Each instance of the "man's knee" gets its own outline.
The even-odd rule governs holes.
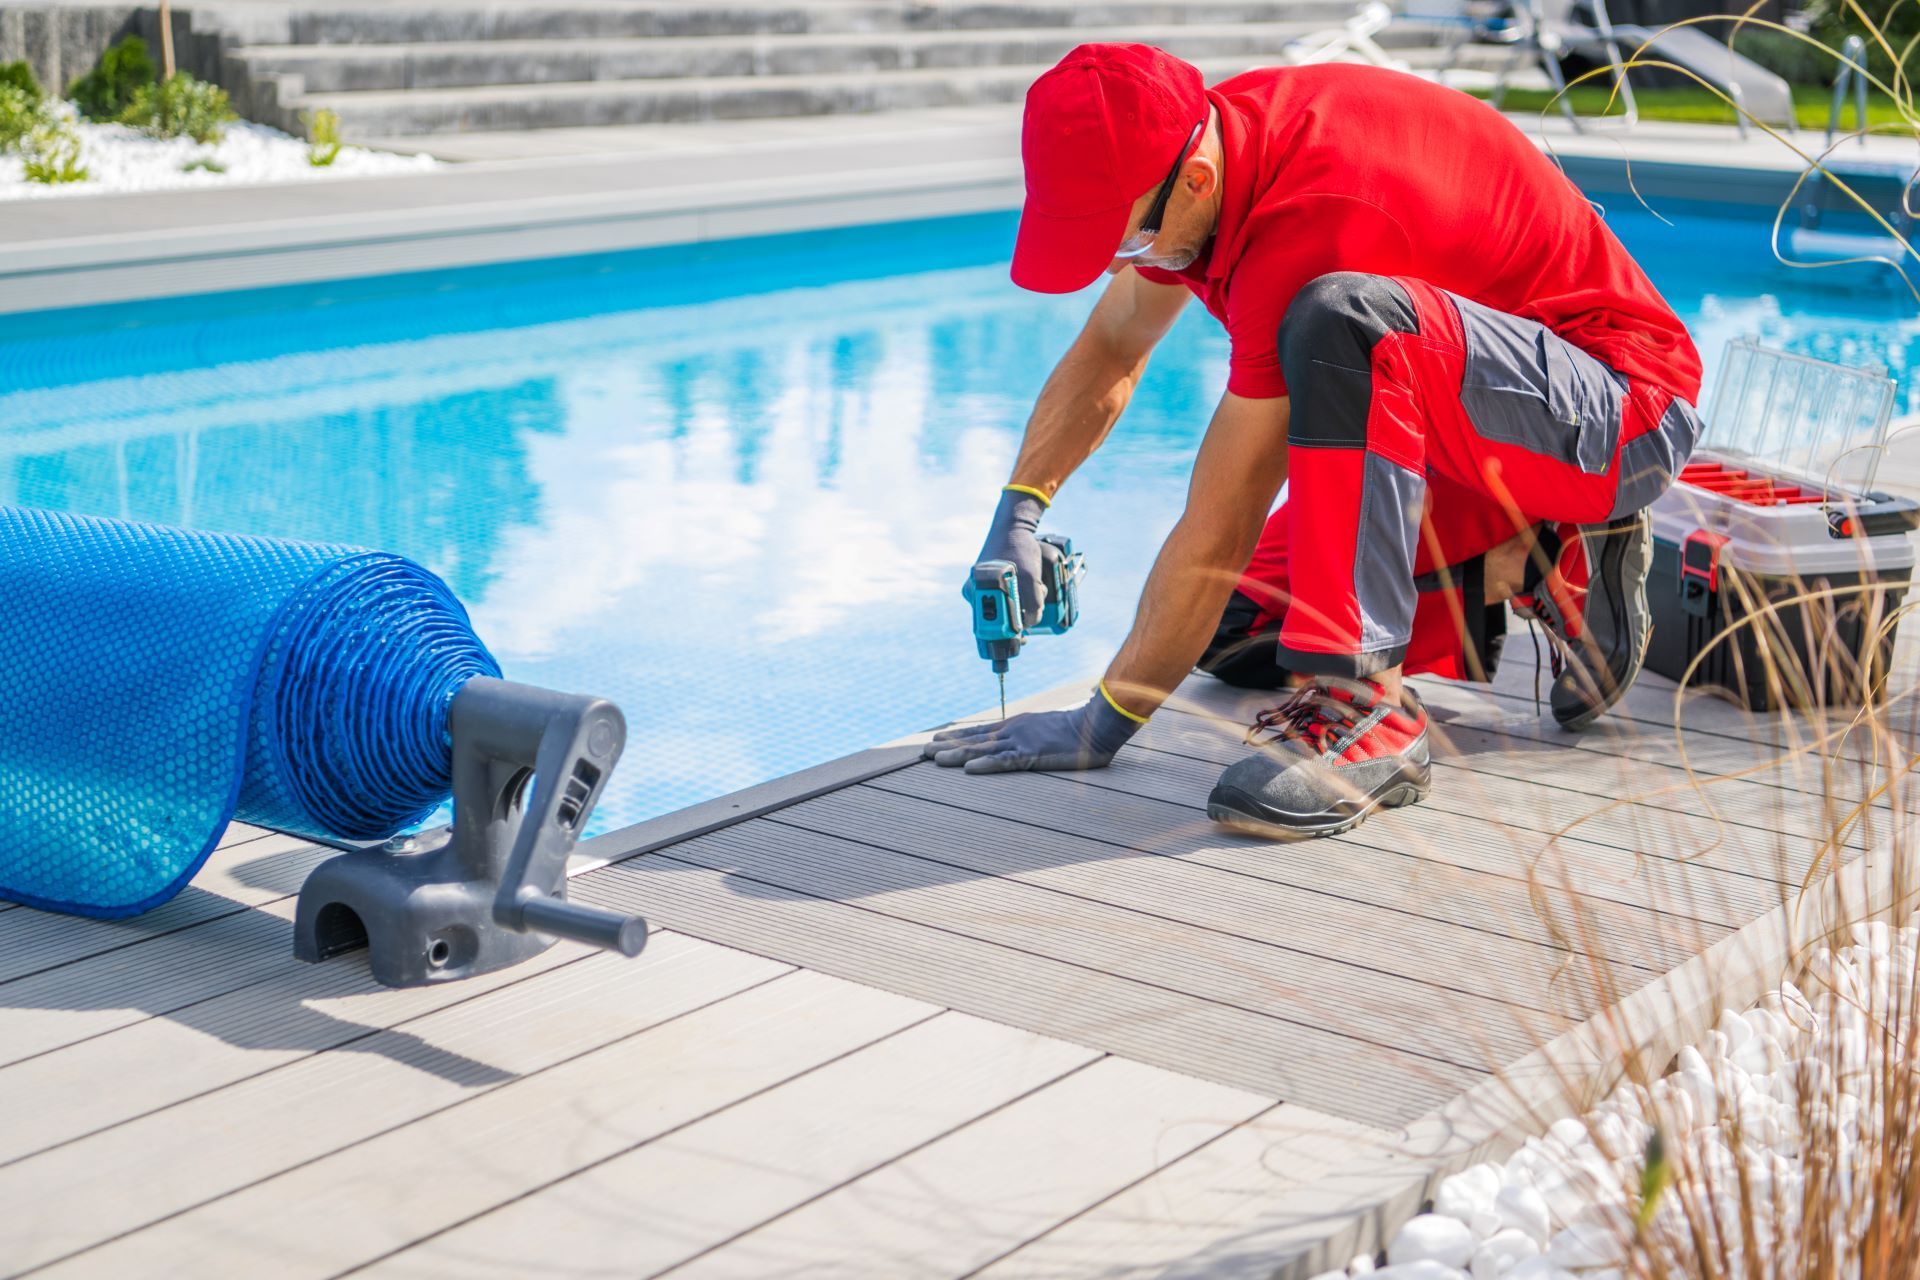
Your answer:
[[[1293,419],[1301,433],[1289,431],[1294,444],[1363,445],[1367,406],[1371,397],[1371,364],[1374,347],[1390,334],[1419,332],[1412,300],[1390,277],[1356,272],[1334,272],[1315,278],[1297,292],[1280,324],[1279,345],[1282,367],[1294,405]]]

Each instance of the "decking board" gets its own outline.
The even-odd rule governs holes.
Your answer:
[[[628,1144],[619,1154],[580,1166],[575,1171],[367,1269],[370,1276],[434,1278],[451,1274],[517,1280],[550,1267],[552,1241],[567,1240],[567,1265],[588,1274],[648,1277],[698,1256],[1097,1061],[1098,1052],[947,1011],[669,1132],[650,1137],[658,1125],[621,1128],[612,1140]],[[686,1087],[674,1076],[654,1081],[641,1067],[640,1080],[651,1088]],[[502,1184],[520,1181],[519,1169],[498,1173]],[[608,1139],[589,1134],[589,1154]]]
[[[1136,1063],[1108,1057],[672,1271],[683,1279],[725,1277],[758,1280],[770,1274],[810,1274],[895,1280],[963,1275],[1003,1256],[1062,1218],[1075,1215],[1157,1171],[1271,1105],[1260,1097],[1150,1071]]]
[[[164,1220],[48,1271],[51,1276],[203,1276],[209,1248],[228,1260],[230,1273],[319,1278],[370,1264],[620,1152],[935,1017],[940,1011],[910,999],[806,973],[685,939],[663,939],[662,963],[621,983],[640,1020],[611,1009],[592,1046],[552,1062],[539,1045],[500,1083],[416,1114],[409,1121]],[[569,1001],[575,1017],[596,1006]]]
[[[1379,925],[1393,928],[1398,943],[1390,955],[1343,923],[1358,909],[1352,901],[1219,869],[1207,864],[1117,848],[1054,832],[1041,850],[1030,827],[1001,817],[941,806],[877,788],[858,786],[781,811],[769,821],[846,839],[869,840],[932,863],[929,876],[997,876],[1218,933],[1310,952],[1341,963],[1384,968],[1400,977],[1433,982],[1434,963],[1467,954],[1522,982],[1470,972],[1450,974],[1442,985],[1544,1011],[1589,1012],[1599,987],[1634,980],[1626,973],[1609,972],[1601,985],[1552,946],[1404,912],[1381,916]]]
[[[582,901],[625,910],[646,909],[669,927],[773,955],[824,973],[883,984],[890,990],[1159,1066],[1322,1110],[1355,1106],[1365,1122],[1390,1125],[1420,1114],[1486,1074],[1399,1047],[1357,1052],[1361,1042],[1320,1028],[1258,1015],[1064,961],[900,919],[854,904],[804,896],[762,897],[724,872],[679,858],[657,853],[581,877],[572,890]]]
[[[953,877],[924,861],[877,847],[765,822],[707,836],[677,848],[674,856],[745,881],[744,892],[797,893],[832,901],[857,903],[867,910],[1172,992],[1256,1018],[1270,1017],[1473,1069],[1493,1054],[1523,1056],[1563,1025],[1558,1016],[1527,1018],[1528,1000],[1545,1001],[1521,987],[1511,1003],[1357,964],[1332,961],[1312,951],[1208,930],[995,876]],[[1453,1015],[1435,1026],[1430,1010],[1438,1002]]]
[[[199,1275],[215,1269],[291,1276],[586,1273],[758,1276],[771,1265],[850,1275],[1263,1275],[1291,1252],[1359,1230],[1350,1208],[1368,1193],[1416,1186],[1393,1136],[1604,1003],[1654,980],[1785,899],[1812,865],[1825,811],[1817,773],[1777,752],[1795,725],[1696,697],[1683,705],[1685,758],[1709,777],[1693,787],[1671,728],[1672,691],[1648,680],[1590,734],[1570,737],[1533,714],[1525,662],[1510,663],[1493,689],[1428,686],[1437,729],[1434,796],[1333,840],[1281,845],[1224,831],[1204,817],[1204,796],[1268,695],[1192,680],[1107,771],[974,777],[892,757],[717,816],[572,880],[576,899],[646,914],[659,932],[637,964],[563,945],[507,974],[408,993],[377,989],[361,956],[302,966],[290,958],[293,893],[328,849],[236,826],[187,895],[139,921],[90,923],[15,907],[0,918],[0,1115],[0,1274]],[[1900,806],[1875,796],[1842,852],[1882,845]],[[1843,764],[1838,791],[1858,790],[1864,772]]]

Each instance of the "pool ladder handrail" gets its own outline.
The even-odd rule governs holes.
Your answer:
[[[1828,151],[1833,148],[1845,102],[1846,89],[1853,87],[1857,138],[1862,147],[1866,146],[1868,135],[1867,103],[1868,99],[1868,80],[1864,70],[1867,58],[1867,47],[1863,37],[1856,34],[1847,37],[1841,48],[1841,62],[1834,83],[1829,118],[1824,142]]]

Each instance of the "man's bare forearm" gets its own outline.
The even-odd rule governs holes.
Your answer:
[[[1234,531],[1231,539],[1223,542],[1218,531],[1195,528],[1183,520],[1167,538],[1144,587],[1134,625],[1106,674],[1107,688],[1123,709],[1141,718],[1151,714],[1192,669],[1213,636],[1228,599],[1256,544],[1266,511],[1262,508],[1247,525]]]
[[[1206,649],[1233,588],[1256,547],[1272,503],[1287,475],[1286,433],[1291,411],[1287,400],[1247,400],[1228,395],[1210,425],[1196,461],[1185,512],[1168,537],[1148,577],[1132,629],[1106,674],[1106,691],[1121,710],[1139,719],[1151,714],[1190,671]]]
[[[1070,475],[1102,444],[1128,403],[1146,363],[1144,356],[1132,362],[1114,353],[1092,335],[1083,333],[1061,360],[1045,384],[1029,420],[1011,479],[1016,484],[1039,490],[1050,499]]]

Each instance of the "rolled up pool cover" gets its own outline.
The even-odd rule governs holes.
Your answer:
[[[420,821],[445,799],[450,786],[449,704],[469,677],[501,673],[442,580],[405,558],[379,552],[0,507],[0,899],[101,918],[131,915],[167,901],[195,874],[232,820],[319,838],[379,840]]]

